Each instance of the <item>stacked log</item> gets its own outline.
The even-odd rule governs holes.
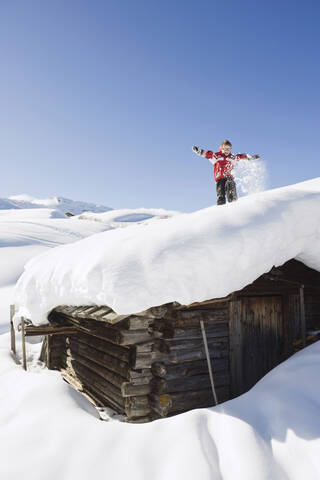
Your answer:
[[[64,379],[75,388],[85,394],[97,407],[111,407],[118,413],[125,415],[127,421],[134,422],[146,421],[195,408],[213,406],[213,400],[208,368],[199,321],[205,321],[207,339],[214,375],[216,391],[219,401],[223,401],[229,398],[229,375],[228,358],[229,352],[227,303],[220,305],[208,305],[204,308],[183,309],[173,304],[148,310],[137,315],[118,315],[107,307],[73,307],[61,306],[52,311],[49,318],[51,324],[67,333],[63,335],[48,335],[48,367],[60,370]]]
[[[155,314],[149,311],[149,315],[137,316],[117,316],[107,307],[100,308],[84,307],[59,307],[50,314],[49,321],[64,328],[71,326],[76,327],[77,333],[65,337],[64,343],[56,336],[50,336],[50,350],[51,368],[57,368],[62,371],[63,378],[78,390],[86,394],[97,407],[111,407],[118,413],[126,415],[126,421],[147,421],[152,419],[152,413],[149,403],[151,372],[151,364],[148,368],[132,369],[133,352],[137,343],[149,345],[151,338],[155,340],[162,334],[148,331],[148,326],[155,320]],[[60,364],[52,363],[52,358],[57,356],[57,351],[60,359]]]
[[[212,304],[200,307],[176,309],[175,318],[170,318],[170,326],[172,330],[172,338],[165,338],[161,340],[162,344],[161,353],[155,353],[153,357],[154,361],[151,368],[152,373],[150,403],[151,407],[159,416],[163,417],[196,408],[209,407],[214,405],[213,393],[208,372],[208,367],[200,325],[200,319],[204,321],[213,375],[215,390],[220,403],[230,398],[229,347],[228,312],[227,303]],[[163,322],[163,329],[170,327]]]

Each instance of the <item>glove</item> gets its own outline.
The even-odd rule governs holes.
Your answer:
[[[199,147],[195,146],[193,146],[192,149],[194,153],[199,154],[200,152],[200,151]]]
[[[260,155],[256,154],[257,155],[253,155],[252,158],[253,160],[257,160],[260,159]]]

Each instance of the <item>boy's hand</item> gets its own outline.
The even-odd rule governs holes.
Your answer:
[[[193,152],[199,154],[200,150],[199,147],[195,146],[192,147]]]
[[[253,155],[252,158],[253,160],[257,160],[260,159],[260,155],[256,154],[257,155]]]

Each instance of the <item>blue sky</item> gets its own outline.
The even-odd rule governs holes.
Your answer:
[[[234,152],[260,153],[267,165],[269,189],[318,176],[319,94],[320,3],[316,1],[269,1],[161,0],[0,0],[0,56],[1,66],[0,89],[0,154],[2,169],[1,197],[23,192],[40,197],[57,195],[104,204],[117,208],[143,206],[192,211],[216,203],[211,163],[191,153],[193,143],[215,151],[224,137],[232,140]]]

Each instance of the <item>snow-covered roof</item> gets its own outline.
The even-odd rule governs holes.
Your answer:
[[[27,265],[16,286],[15,299],[22,312],[36,323],[45,322],[47,313],[53,308],[61,304],[78,305],[107,305],[119,314],[136,313],[151,307],[174,301],[186,304],[224,296],[241,289],[275,266],[281,265],[294,257],[310,267],[320,271],[320,177],[309,181],[244,197],[231,204],[210,207],[190,214],[182,214],[153,223],[99,233],[72,244],[55,248],[31,260]]]

